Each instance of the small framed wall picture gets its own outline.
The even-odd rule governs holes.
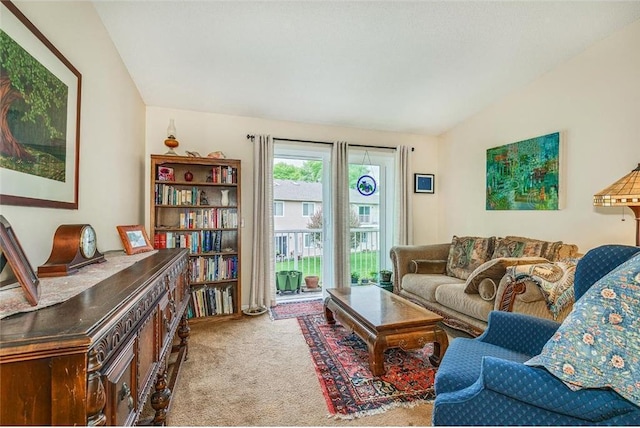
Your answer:
[[[27,300],[32,306],[36,306],[39,299],[39,280],[35,272],[29,262],[11,226],[4,216],[0,215],[0,274],[8,264],[11,268],[14,275],[20,284]]]
[[[414,173],[414,193],[427,193],[434,194],[434,174],[426,174]]]
[[[117,229],[124,246],[125,252],[129,255],[150,251],[154,249],[143,226],[141,225],[126,225],[122,226],[117,226]]]

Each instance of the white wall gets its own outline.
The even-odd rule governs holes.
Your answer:
[[[156,107],[148,107],[146,117],[146,155],[145,171],[149,170],[149,159],[151,154],[162,154],[168,150],[163,144],[170,117],[174,118],[179,142],[178,153],[184,155],[186,150],[199,152],[203,156],[211,152],[221,150],[229,158],[242,160],[242,214],[245,226],[242,232],[242,253],[243,303],[247,305],[249,296],[248,290],[251,270],[253,191],[253,143],[246,139],[247,134],[269,134],[274,137],[320,141],[344,140],[354,144],[363,144],[383,146],[394,146],[402,144],[415,147],[413,158],[413,169],[417,172],[438,174],[437,163],[437,139],[426,136],[307,124],[179,110]],[[413,209],[415,221],[414,242],[435,242],[437,231],[437,206],[439,195],[438,182],[436,178],[436,195],[415,195]],[[150,177],[146,177],[146,212],[149,213],[149,201]],[[145,223],[148,229],[150,219],[146,218]]]
[[[141,224],[146,216],[143,197],[145,164],[144,137],[144,104],[92,4],[88,2],[48,2],[14,1],[14,3],[31,21],[82,74],[79,180],[79,210],[38,208],[17,206],[0,206],[0,212],[11,224],[34,269],[46,261],[50,253],[53,235],[60,224],[90,223],[97,231],[99,251],[122,249],[122,244],[116,230],[118,224]]]
[[[592,196],[635,168],[640,160],[640,20],[597,44],[518,91],[456,127],[442,137],[439,153],[439,239],[446,242],[453,235],[518,235],[576,243],[582,252],[601,244],[614,243],[635,245],[635,222],[629,208],[596,208],[592,206]],[[564,184],[565,208],[556,211],[485,211],[485,172],[486,152],[489,148],[546,134],[557,131],[564,132]],[[623,211],[627,221],[621,221]]]

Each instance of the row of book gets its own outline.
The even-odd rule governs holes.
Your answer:
[[[198,257],[189,258],[189,273],[191,283],[197,282],[216,281],[235,279],[238,277],[238,259],[237,255],[229,256],[214,255],[216,256]]]
[[[233,229],[238,227],[238,213],[236,208],[213,208],[209,209],[187,210],[179,213],[179,229],[220,228],[229,228]]]
[[[212,169],[212,179],[213,183],[233,184],[237,183],[237,169],[233,168],[230,166],[214,166]]]
[[[211,252],[222,252],[222,246],[223,230],[202,230],[201,231],[185,232],[176,232],[168,231],[155,233],[154,238],[154,249],[173,248],[188,248],[191,254]]]
[[[212,169],[212,173],[210,177],[206,177],[208,182],[229,184],[237,183],[237,169],[230,166],[214,166]],[[166,167],[162,166],[158,167],[157,176],[157,181],[175,181],[174,169],[171,167]]]
[[[183,206],[183,205],[192,206],[207,206],[212,205],[207,196],[205,191],[197,187],[187,188],[180,188],[165,184],[156,183],[154,187],[154,199],[156,205]]]
[[[233,294],[233,286],[228,286],[224,288],[218,287],[203,287],[193,290],[191,294],[191,299],[188,306],[187,313],[187,318],[232,314],[234,313]]]

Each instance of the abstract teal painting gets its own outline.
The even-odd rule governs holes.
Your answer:
[[[559,201],[560,137],[560,132],[542,136],[493,148],[487,149],[486,172],[486,210],[559,210]]]

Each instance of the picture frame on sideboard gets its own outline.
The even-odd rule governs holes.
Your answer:
[[[36,273],[30,264],[10,224],[4,216],[0,215],[0,273],[5,269],[8,264],[12,270],[14,275],[20,284],[27,300],[33,307],[38,304],[40,290],[39,287],[39,280]],[[9,280],[8,283],[13,283]]]
[[[117,227],[118,232],[123,243],[125,251],[128,255],[136,254],[154,250],[143,225],[122,225]]]

